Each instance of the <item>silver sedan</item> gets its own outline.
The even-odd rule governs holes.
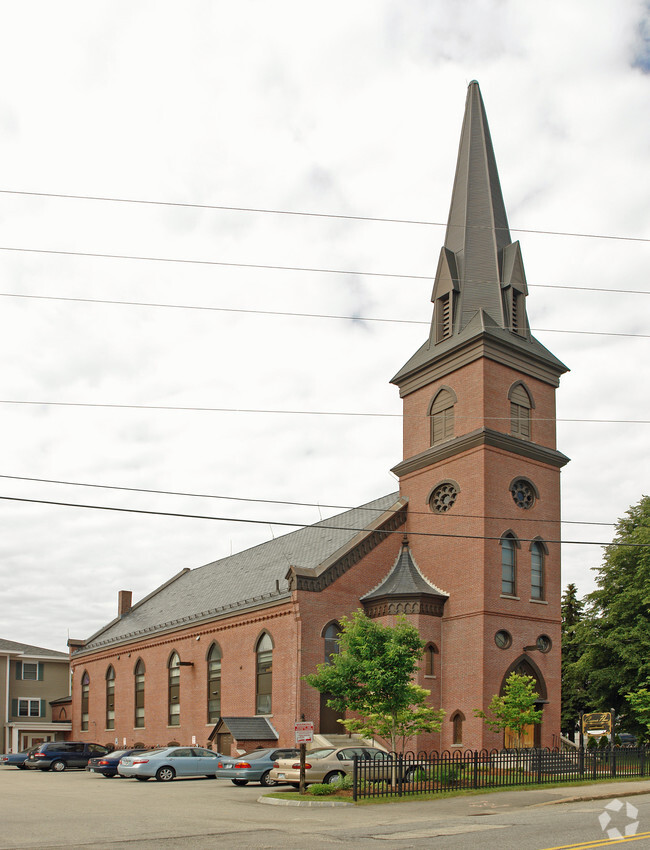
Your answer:
[[[169,747],[150,750],[120,759],[117,769],[120,775],[126,777],[134,777],[139,780],[144,781],[154,777],[159,781],[170,781],[177,777],[192,777],[203,776],[209,778],[215,778],[221,754],[199,747]]]

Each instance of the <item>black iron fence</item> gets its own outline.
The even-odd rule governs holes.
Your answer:
[[[426,794],[461,789],[475,789],[514,786],[541,785],[562,781],[639,777],[650,775],[650,748],[615,747],[575,750],[545,749],[459,751],[435,753],[384,754],[374,759],[355,756],[353,772],[353,799]]]

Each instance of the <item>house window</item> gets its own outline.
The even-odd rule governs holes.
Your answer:
[[[168,726],[180,726],[180,658],[175,651],[171,656],[168,663]]]
[[[518,382],[511,387],[508,396],[510,401],[511,433],[521,438],[531,440],[531,408],[534,406],[530,395],[522,383]]]
[[[22,668],[20,674],[17,678],[21,678],[24,680],[36,680],[43,677],[39,677],[39,663],[23,662],[18,669]]]
[[[452,740],[454,745],[462,745],[464,715],[460,711],[456,711],[450,719],[453,725],[452,732]]]
[[[534,541],[531,545],[531,599],[543,600],[545,596],[544,577],[544,547],[539,541]]]
[[[221,663],[222,655],[221,650],[218,644],[213,643],[208,654],[207,662],[208,670],[207,674],[208,676],[208,722],[215,723],[219,720],[221,709]]]
[[[323,634],[324,638],[325,663],[331,663],[332,657],[340,652],[339,640],[340,636],[340,626],[336,623],[332,623],[327,626]]]
[[[507,534],[500,540],[501,548],[502,580],[501,591],[503,595],[515,596],[516,592],[516,550],[517,542],[513,535]]]
[[[455,395],[452,390],[443,387],[436,395],[433,400],[429,410],[429,414],[431,421],[431,445],[435,445],[453,438],[454,434],[454,406],[457,400]]]
[[[136,728],[144,728],[145,724],[145,667],[142,659],[139,659],[134,669],[135,703],[135,713],[134,724]]]
[[[17,715],[20,717],[41,717],[41,699],[27,699],[19,698],[17,701]]]
[[[425,676],[433,677],[436,675],[435,670],[435,657],[438,652],[437,647],[433,644],[428,644],[424,650],[425,668]]]
[[[81,728],[83,731],[87,731],[89,727],[89,694],[90,680],[87,671],[85,671],[82,677],[81,696]]]
[[[256,654],[256,715],[270,714],[272,706],[272,666],[273,644],[269,634],[265,632],[257,643]]]
[[[114,729],[115,725],[115,672],[113,667],[110,665],[106,673],[106,730]]]

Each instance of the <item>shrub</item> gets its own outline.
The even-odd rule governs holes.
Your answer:
[[[308,786],[307,792],[315,796],[326,796],[334,794],[338,789],[336,784],[319,783]]]

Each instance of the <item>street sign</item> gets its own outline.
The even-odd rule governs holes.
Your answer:
[[[295,722],[295,740],[296,744],[304,744],[313,742],[314,728],[314,722]]]
[[[612,730],[612,716],[611,712],[597,712],[582,715],[582,730],[583,734],[598,732],[607,735],[611,734]]]

